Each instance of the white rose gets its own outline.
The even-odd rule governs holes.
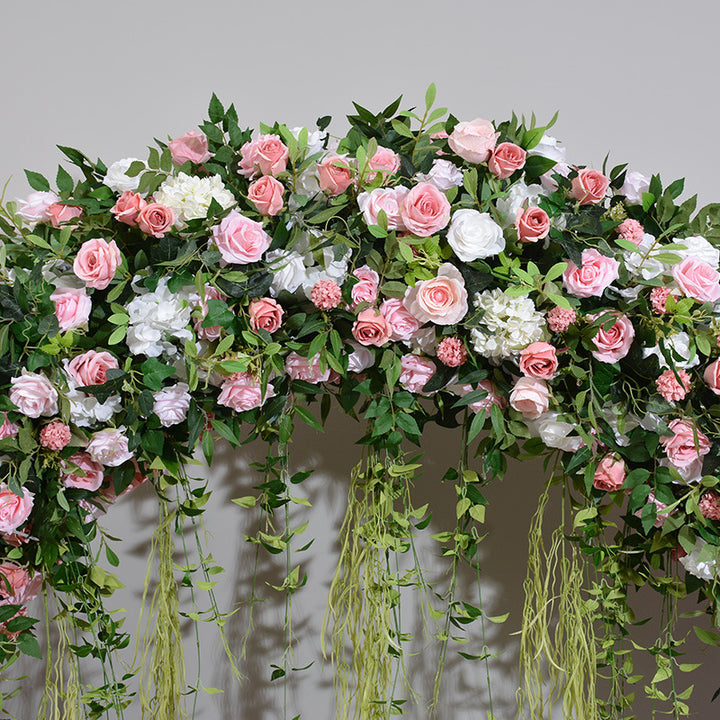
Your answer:
[[[441,159],[436,159],[428,173],[424,174],[418,174],[417,179],[420,181],[432,183],[439,189],[443,191],[449,190],[453,187],[459,186],[463,184],[463,172],[455,165],[449,161]]]
[[[638,247],[638,252],[624,252],[623,257],[625,266],[631,276],[635,276],[639,275],[646,280],[651,279],[663,274],[669,274],[670,270],[670,266],[652,257],[656,254],[666,252],[661,244],[656,244],[656,239],[653,235],[645,233]]]
[[[311,156],[323,151],[323,146],[328,133],[324,131],[317,130],[312,132],[308,132],[307,139],[307,147],[306,156]],[[290,132],[292,133],[296,140],[299,140],[299,135],[304,128],[301,126],[290,128]]]
[[[163,389],[154,394],[154,399],[153,412],[159,417],[161,425],[167,427],[178,424],[186,418],[191,398],[188,385],[182,382]]]
[[[53,192],[49,191],[38,191],[29,194],[24,200],[20,199],[17,200],[17,214],[28,224],[33,225],[38,222],[47,222],[49,218],[47,214],[48,207],[53,204],[60,201],[59,196]]]
[[[687,332],[679,332],[661,340],[661,342],[670,355],[676,368],[689,369],[698,365],[700,360],[696,351],[691,359],[690,355],[690,340]],[[669,366],[658,344],[652,348],[643,348],[643,355],[644,359],[654,354],[658,359],[660,368],[665,369]]]
[[[353,351],[348,357],[348,372],[353,372],[358,373],[374,365],[374,354],[369,348],[356,343],[349,343],[353,347]]]
[[[568,437],[575,428],[572,424],[558,420],[559,414],[555,412],[546,412],[535,420],[524,420],[533,436],[539,436],[546,445],[551,448],[555,448],[570,452],[576,452],[583,446],[583,440],[578,436]]]
[[[460,209],[453,214],[450,226],[447,233],[447,239],[456,256],[464,262],[471,262],[478,259],[490,257],[498,254],[506,247],[502,229],[492,218],[489,213],[481,213],[473,209]]]
[[[687,555],[679,559],[686,571],[699,578],[708,581],[713,580],[716,576],[718,553],[718,548],[709,544],[701,538],[697,538],[692,551]]]
[[[544,134],[540,141],[535,147],[528,151],[528,155],[538,155],[555,161],[558,163],[566,163],[566,148],[562,146],[560,142],[554,137]]]
[[[674,239],[674,243],[685,246],[683,250],[679,249],[671,251],[684,259],[691,257],[701,260],[710,265],[716,270],[720,267],[720,251],[702,236],[695,235],[690,237]]]
[[[136,191],[140,181],[141,173],[133,177],[128,176],[126,173],[130,166],[134,162],[142,162],[136,158],[125,158],[112,163],[109,167],[103,181],[105,185],[111,188],[114,192],[121,193],[127,191]]]
[[[619,192],[625,196],[627,203],[632,204],[642,204],[642,194],[649,191],[650,178],[636,171],[631,171],[626,173],[625,181]]]
[[[270,293],[274,298],[283,290],[294,294],[306,278],[306,270],[303,255],[294,251],[275,250],[266,253],[265,258],[268,270],[273,273],[273,280],[270,289]]]

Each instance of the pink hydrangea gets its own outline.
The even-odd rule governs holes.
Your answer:
[[[624,239],[638,246],[642,242],[644,235],[644,229],[641,223],[633,219],[626,219],[617,228],[619,236]]]
[[[446,337],[440,343],[437,349],[437,357],[443,364],[449,367],[458,367],[464,364],[467,359],[467,351],[462,341],[456,337]]]
[[[656,287],[652,289],[650,296],[651,304],[654,312],[659,315],[665,314],[667,311],[666,306],[666,302],[669,296],[674,294],[672,289],[665,287]]]
[[[720,522],[720,493],[714,490],[709,490],[702,496],[698,503],[698,506],[703,516],[703,517]]]
[[[576,321],[577,315],[574,310],[560,307],[555,307],[547,313],[547,323],[552,332],[558,333],[567,331],[570,326]]]
[[[67,446],[71,439],[71,432],[69,426],[60,420],[55,420],[42,428],[39,435],[40,443],[45,448],[56,451],[61,450]]]
[[[667,369],[656,379],[656,385],[659,393],[668,401],[676,401],[684,399],[691,386],[691,382],[690,377],[686,371],[682,369],[675,370]]]
[[[313,287],[311,291],[311,299],[313,303],[318,309],[326,311],[330,310],[338,306],[342,298],[342,291],[338,284],[332,280],[319,280]]]

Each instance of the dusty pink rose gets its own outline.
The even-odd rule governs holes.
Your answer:
[[[133,458],[133,453],[128,450],[128,439],[124,434],[124,427],[119,428],[110,428],[94,433],[87,445],[86,450],[93,461],[100,463],[106,466],[116,467]]]
[[[321,190],[331,196],[336,196],[341,194],[347,190],[353,182],[353,171],[345,158],[337,155],[330,155],[323,159],[318,165],[318,169],[319,185]]]
[[[142,208],[137,217],[137,226],[143,232],[157,238],[162,238],[171,229],[175,222],[175,213],[173,209],[167,206],[157,203],[149,203]]]
[[[397,173],[400,168],[400,156],[389,148],[379,147],[368,163],[368,172],[364,182],[369,183],[374,181],[378,174],[381,174],[383,182],[387,182],[391,176]]]
[[[504,179],[508,178],[516,171],[524,167],[527,155],[526,151],[518,145],[509,142],[505,142],[498,145],[494,150],[488,162],[488,167],[491,173],[500,179]]]
[[[18,408],[21,413],[32,418],[37,418],[41,416],[48,417],[58,413],[58,393],[46,377],[39,373],[28,373],[24,371],[21,376],[11,379],[12,387],[9,394],[10,399]]]
[[[0,414],[4,420],[0,425],[0,440],[8,438],[16,437],[19,431],[19,427],[14,423],[11,422],[8,417],[7,412],[5,412]]]
[[[703,494],[698,503],[699,508],[703,517],[720,522],[720,493],[714,490],[709,490]]]
[[[222,384],[218,400],[219,404],[233,409],[237,412],[242,412],[259,407],[270,397],[275,395],[272,385],[268,384],[264,397],[259,380],[253,374],[246,372],[235,373]]]
[[[180,382],[162,389],[154,394],[153,412],[158,416],[160,423],[163,427],[170,427],[181,423],[186,419],[192,397],[189,393],[189,387],[186,383]]]
[[[392,188],[377,188],[369,192],[365,192],[358,195],[357,202],[367,225],[379,225],[378,216],[380,211],[384,211],[387,219],[387,230],[405,230],[400,211],[400,206],[409,189],[403,186],[397,186]]]
[[[82,325],[88,322],[92,306],[92,302],[85,289],[67,288],[61,288],[54,291],[50,296],[50,300],[55,303],[55,314],[58,320],[60,330],[64,332]]]
[[[427,396],[434,393],[423,392],[422,389],[435,373],[436,369],[435,364],[430,360],[415,354],[406,354],[401,357],[401,373],[399,379],[400,384],[408,391],[415,394],[419,394]]]
[[[37,191],[31,193],[23,200],[17,200],[17,213],[26,223],[33,224],[40,222],[49,222],[50,219],[47,210],[52,205],[59,202],[60,198],[56,193],[49,191]]]
[[[209,311],[208,301],[212,299],[226,301],[226,296],[213,286],[205,284],[205,299],[198,304],[202,312],[201,317],[195,319],[194,328],[198,338],[213,341],[217,340],[220,336],[223,330],[222,326],[215,326],[203,327],[203,322]]]
[[[128,190],[123,192],[117,200],[115,206],[111,208],[111,212],[118,221],[132,227],[136,227],[139,213],[147,206],[147,201],[138,194]]]
[[[568,260],[568,266],[563,274],[564,285],[568,292],[578,297],[584,298],[591,297],[600,297],[606,288],[619,278],[619,262],[600,253],[594,248],[584,249],[581,258],[581,268],[577,267],[574,262]]]
[[[539,379],[548,380],[554,377],[558,368],[558,362],[556,354],[556,349],[548,343],[540,341],[529,345],[521,351],[519,365],[521,372],[528,377],[539,378]]]
[[[251,328],[256,331],[261,329],[273,334],[280,328],[284,311],[278,302],[271,298],[259,298],[251,301],[248,308],[250,324]]]
[[[706,383],[715,394],[720,395],[720,360],[716,360],[705,368],[703,377]]]
[[[687,372],[683,369],[678,369],[674,371],[671,369],[666,369],[656,380],[656,386],[660,394],[668,401],[678,401],[684,399],[691,386],[691,379]]]
[[[437,276],[433,279],[417,282],[415,286],[407,289],[403,301],[406,308],[422,323],[431,322],[441,325],[449,325],[457,323],[466,315],[468,310],[467,293],[461,273],[452,264],[446,263],[440,266]]]
[[[695,426],[688,420],[675,419],[669,424],[669,428],[673,432],[673,436],[661,436],[660,441],[671,464],[676,467],[682,469],[688,467],[710,452],[711,444],[707,437]]]
[[[610,492],[619,490],[625,481],[626,471],[624,460],[618,454],[609,453],[602,458],[596,469],[593,481],[593,486],[597,489]]]
[[[107,381],[107,369],[116,369],[119,367],[118,362],[109,352],[104,351],[98,352],[94,350],[90,350],[73,358],[68,365],[68,371],[79,386],[101,385]]]
[[[591,353],[599,362],[614,363],[625,357],[628,353],[632,344],[635,334],[634,328],[629,318],[622,314],[613,311],[614,323],[612,319],[604,321],[593,339],[596,349]],[[598,318],[600,314],[587,315],[588,320],[592,321]]]
[[[78,278],[85,282],[86,286],[100,290],[107,288],[114,277],[116,271],[121,262],[121,254],[114,240],[108,242],[100,237],[84,241],[78,252],[73,264],[73,271]]]
[[[283,205],[283,196],[284,188],[282,184],[271,175],[266,175],[250,184],[248,191],[248,198],[253,203],[260,214],[267,216],[276,216],[281,212]]]
[[[197,130],[191,130],[174,139],[167,144],[174,164],[181,165],[188,161],[196,164],[200,164],[208,161],[211,157],[208,147],[208,140],[206,136]]]
[[[548,387],[545,381],[541,379],[529,377],[522,377],[517,380],[510,394],[509,399],[511,407],[519,412],[527,419],[537,419],[548,410],[550,395]]]
[[[397,341],[402,340],[404,341],[411,340],[420,328],[421,322],[407,310],[401,299],[397,298],[389,298],[382,302],[382,304],[379,310],[390,326],[390,341]]]
[[[594,204],[603,200],[607,191],[610,182],[609,178],[600,172],[594,169],[584,168],[579,171],[577,176],[572,181],[570,196],[579,201],[581,205]]]
[[[0,485],[0,533],[13,533],[27,521],[32,509],[34,495],[24,487],[21,490],[22,494],[20,497],[11,491],[6,483],[2,482]]]
[[[518,233],[518,237],[521,242],[536,242],[547,237],[550,229],[550,219],[547,213],[542,209],[538,207],[529,207],[523,211],[518,209],[516,224],[515,225]]]
[[[456,386],[456,390],[462,398],[466,395],[475,390],[484,390],[487,394],[486,396],[469,404],[468,408],[475,413],[484,412],[485,416],[490,417],[492,406],[497,406],[500,410],[504,410],[507,404],[506,399],[499,394],[495,385],[489,380],[482,380],[474,387],[468,384],[460,386]]]
[[[54,203],[47,208],[46,213],[50,223],[54,228],[58,228],[62,225],[80,217],[83,212],[81,207],[72,205],[68,205],[61,203]]]
[[[311,361],[304,357],[293,351],[288,354],[285,363],[285,370],[292,380],[301,380],[315,384],[327,381],[330,376],[330,369],[321,370],[320,366],[319,357],[315,356]]]
[[[451,206],[444,193],[437,188],[433,183],[420,182],[409,191],[403,198],[400,205],[400,214],[403,225],[411,233],[419,237],[429,237],[443,229],[447,226],[450,220]]]
[[[379,347],[383,345],[389,341],[391,329],[388,323],[382,314],[374,308],[367,308],[359,313],[352,327],[352,333],[356,341],[362,345],[368,346],[371,345]]]
[[[644,237],[644,229],[641,223],[633,219],[626,219],[618,226],[617,230],[620,237],[638,246],[642,241]]]
[[[37,596],[42,586],[42,575],[38,572],[31,578],[27,569],[9,562],[3,562],[0,566],[0,605],[26,605]],[[15,616],[23,614],[22,612]]]
[[[39,435],[40,445],[50,450],[57,451],[64,449],[71,440],[71,432],[69,426],[60,420],[56,420],[42,427]]]
[[[666,302],[670,295],[678,296],[671,288],[663,287],[654,287],[650,294],[652,308],[655,313],[660,315],[667,313]]]
[[[342,291],[339,285],[335,281],[328,279],[322,279],[315,283],[311,290],[311,300],[315,306],[324,311],[328,311],[337,307],[340,303],[342,299]]]
[[[272,134],[260,135],[257,139],[244,144],[241,149],[241,160],[238,172],[249,179],[255,178],[258,172],[262,175],[276,175],[285,171],[289,156],[288,149],[278,136]]]
[[[487,161],[495,147],[499,134],[495,132],[493,125],[488,121],[480,118],[467,122],[459,122],[447,139],[449,146],[458,156],[471,163],[476,164]]]
[[[714,302],[720,298],[720,274],[709,264],[691,255],[672,267],[673,277],[686,296],[691,297],[701,302]]]
[[[560,307],[554,307],[549,311],[546,319],[549,327],[552,332],[557,333],[565,332],[577,319],[577,315],[574,310]]]
[[[352,309],[355,309],[360,303],[365,302],[372,304],[376,301],[378,293],[379,279],[378,273],[365,264],[353,271],[352,275],[360,280],[351,288]]]
[[[271,238],[264,230],[261,223],[256,222],[233,210],[219,224],[213,227],[213,238],[224,260],[229,263],[246,264],[259,261],[266,250],[270,247]]]
[[[93,460],[89,453],[85,452],[77,452],[69,457],[68,461],[77,466],[78,470],[64,470],[62,473],[62,481],[64,486],[74,488],[82,489],[94,492],[100,488],[104,478],[104,468],[101,463]],[[66,463],[62,463],[64,467]]]
[[[468,354],[462,340],[456,337],[445,337],[438,346],[437,351],[437,356],[440,361],[448,367],[459,367],[466,362]]]

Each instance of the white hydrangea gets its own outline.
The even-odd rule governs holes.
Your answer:
[[[492,360],[498,362],[519,352],[528,345],[543,338],[546,324],[543,314],[538,312],[532,300],[527,297],[512,297],[500,289],[492,289],[476,294],[474,301],[475,307],[485,312],[479,322],[482,327],[471,329],[471,335],[475,351],[479,354]]]
[[[501,213],[503,222],[502,223],[503,227],[508,227],[514,225],[516,221],[518,211],[522,210],[526,203],[530,206],[537,206],[539,202],[540,197],[543,193],[542,187],[538,184],[526,185],[523,181],[519,181],[510,188],[506,196],[498,199],[496,203],[497,210]]]
[[[327,136],[327,132],[318,130],[311,132],[308,131],[306,156],[310,156],[322,152],[324,148],[323,146]],[[290,128],[290,131],[297,141],[299,139],[299,135],[304,128],[301,126]]]
[[[624,251],[623,256],[624,264],[631,277],[641,276],[645,280],[651,279],[664,274],[671,274],[670,266],[653,257],[659,253],[667,252],[664,248],[662,244],[658,243],[653,235],[646,233],[638,246],[638,251],[634,252]]]
[[[103,181],[104,184],[118,194],[128,191],[137,191],[142,173],[131,177],[125,174],[133,162],[143,162],[136,158],[125,158],[112,163],[109,167]]]
[[[226,189],[220,176],[216,175],[201,178],[180,172],[177,176],[169,177],[153,195],[155,202],[171,207],[176,211],[177,219],[177,224],[181,227],[191,219],[205,219],[210,204],[213,199],[225,210],[235,205],[235,199],[232,193]]]
[[[80,427],[88,427],[96,424],[109,422],[114,415],[122,410],[122,401],[120,395],[112,395],[101,404],[95,396],[83,392],[77,389],[78,385],[68,370],[69,360],[63,360],[68,388],[66,396],[70,403],[70,416],[71,422]]]
[[[708,581],[712,580],[716,577],[717,571],[718,548],[709,544],[701,538],[697,538],[691,553],[678,559],[687,572],[701,579]]]
[[[672,334],[668,337],[661,340],[663,347],[670,352],[670,356],[674,361],[674,367],[685,369],[693,368],[699,364],[700,360],[696,351],[691,359],[690,344],[690,339],[688,333],[684,332],[680,332]],[[665,369],[670,367],[661,351],[659,344],[651,348],[643,348],[643,357],[646,358],[653,355],[657,357],[661,369]]]
[[[130,317],[126,341],[132,355],[144,354],[150,357],[156,357],[162,354],[174,355],[177,350],[171,339],[181,340],[192,339],[192,334],[188,328],[193,305],[199,301],[193,288],[184,288],[174,293],[167,288],[168,278],[161,278],[155,291],[142,293],[130,301],[126,307]]]

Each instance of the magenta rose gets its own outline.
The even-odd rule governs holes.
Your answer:
[[[381,304],[380,311],[390,327],[390,341],[407,341],[414,337],[420,328],[421,322],[411,313],[407,309],[403,303],[403,300],[398,298],[388,298]]]
[[[383,345],[389,341],[391,329],[388,323],[381,313],[374,308],[367,308],[359,313],[356,320],[353,325],[352,330],[353,336],[358,343],[367,346],[371,345],[379,347]]]
[[[117,200],[115,206],[111,208],[111,212],[118,221],[132,227],[136,227],[138,223],[138,217],[140,213],[148,204],[142,196],[129,190],[122,193]]]
[[[280,328],[284,311],[277,301],[271,298],[260,298],[251,301],[248,309],[251,328],[256,331],[261,329],[273,334]]]
[[[592,351],[592,355],[599,361],[607,363],[614,363],[625,357],[629,351],[635,335],[634,327],[628,317],[617,312],[593,314],[587,316],[588,321],[593,321],[602,315],[612,314],[615,318],[604,322],[593,339],[596,350]]]
[[[705,368],[703,378],[713,392],[718,395],[720,395],[720,360],[716,360]]]
[[[405,230],[400,212],[400,206],[409,189],[403,186],[397,186],[393,188],[377,188],[368,193],[364,192],[358,195],[357,202],[367,225],[379,225],[378,216],[381,210],[385,212],[388,230]]]
[[[24,371],[21,376],[11,379],[12,387],[9,394],[11,402],[18,407],[18,411],[30,418],[37,418],[41,416],[48,417],[58,413],[58,393],[47,378],[43,375],[38,373],[28,373]]]
[[[259,261],[266,250],[270,247],[271,238],[264,230],[261,223],[256,222],[233,210],[218,225],[213,227],[213,238],[224,260],[229,263],[246,264]]]
[[[564,285],[568,292],[578,297],[584,298],[591,297],[600,297],[606,288],[619,278],[619,262],[600,253],[593,248],[583,250],[582,255],[581,267],[579,269],[572,261],[568,261],[568,266],[563,274]]]
[[[233,409],[239,413],[259,407],[270,397],[276,395],[272,386],[268,384],[264,397],[259,380],[249,372],[235,373],[223,383],[218,400],[219,404]]]
[[[714,302],[720,298],[720,274],[709,264],[698,258],[689,256],[672,268],[673,277],[686,296],[691,297],[701,302]]]
[[[430,322],[441,325],[451,325],[460,321],[466,315],[468,310],[467,293],[461,273],[450,262],[441,265],[435,278],[429,280],[417,282],[415,286],[406,290],[403,302],[405,306],[421,323]]]
[[[90,350],[73,358],[68,365],[68,371],[79,386],[103,385],[107,380],[107,369],[116,369],[119,367],[118,362],[109,352],[104,351],[98,352],[94,350]]]
[[[50,300],[55,303],[55,314],[58,320],[60,330],[64,332],[82,325],[88,322],[92,306],[92,302],[85,289],[67,288],[61,288],[54,291],[50,296]]]
[[[488,162],[488,167],[491,173],[500,179],[507,179],[516,171],[524,167],[526,160],[527,154],[525,150],[519,146],[509,142],[504,142],[497,146],[494,150]]]
[[[353,275],[360,280],[351,288],[352,309],[355,309],[360,303],[365,302],[372,304],[376,301],[378,292],[379,274],[366,265],[353,271]]]
[[[128,450],[128,439],[123,433],[124,427],[119,428],[110,428],[94,433],[87,445],[86,450],[93,461],[100,463],[106,466],[117,467],[133,457],[133,453]]]
[[[175,222],[175,213],[173,209],[167,206],[157,203],[150,203],[141,209],[137,217],[137,226],[143,232],[157,238],[162,238],[171,229]]]
[[[620,490],[626,478],[626,469],[624,461],[619,455],[613,453],[609,453],[602,458],[597,467],[594,475],[593,486],[597,489],[610,492]]]
[[[319,359],[317,354],[311,361],[304,357],[293,351],[288,354],[285,363],[285,370],[292,380],[301,380],[315,384],[327,381],[330,377],[330,369],[326,367],[325,370],[321,370]]]
[[[22,495],[19,496],[10,490],[6,482],[0,483],[0,533],[13,533],[27,521],[33,507],[33,501],[34,495],[24,487],[21,489]]]
[[[600,203],[604,198],[610,183],[610,179],[600,172],[594,169],[584,168],[579,171],[577,176],[572,180],[571,197],[579,201],[581,205]]]
[[[188,161],[196,164],[200,164],[208,161],[211,157],[208,147],[208,138],[197,130],[191,130],[167,143],[172,159],[175,164],[180,165]]]
[[[548,410],[550,394],[546,383],[543,379],[528,377],[522,377],[517,380],[509,397],[510,406],[519,412],[527,419],[537,419]]]
[[[683,469],[688,467],[710,452],[711,444],[709,440],[697,427],[687,420],[676,419],[669,423],[669,428],[673,432],[673,436],[661,436],[660,441],[670,462],[677,468]]]
[[[121,262],[121,254],[114,240],[109,242],[100,238],[94,238],[84,242],[80,248],[73,264],[73,270],[76,276],[83,281],[89,287],[101,290],[107,288],[114,277],[116,271]]]
[[[429,237],[446,227],[450,220],[451,205],[444,194],[433,183],[421,182],[411,189],[403,198],[400,205],[400,214],[403,225],[411,233],[419,237]]]
[[[270,175],[266,175],[250,184],[248,191],[248,198],[253,203],[260,214],[267,216],[276,216],[281,212],[283,205],[283,197],[284,187],[280,182]]]
[[[78,468],[73,470],[67,469],[63,470],[61,477],[64,486],[68,487],[88,490],[93,492],[99,489],[102,484],[104,477],[104,468],[102,464],[93,460],[89,453],[85,452],[78,452],[68,457],[68,462],[74,464]],[[63,467],[67,468],[66,463],[62,462]]]
[[[516,224],[515,225],[518,233],[518,237],[521,242],[534,242],[546,238],[550,229],[550,219],[547,213],[542,209],[538,207],[530,207],[523,211],[518,209]]]
[[[519,366],[522,373],[526,376],[545,380],[549,380],[555,376],[558,368],[558,362],[555,348],[548,343],[543,341],[533,343],[529,345],[521,351]]]
[[[374,181],[378,174],[381,174],[383,182],[387,182],[391,176],[397,173],[400,168],[400,158],[397,153],[388,148],[382,147],[378,147],[377,152],[368,160],[368,167],[369,171],[365,179],[366,184]]]
[[[499,134],[495,132],[493,125],[489,121],[479,118],[472,121],[458,123],[448,138],[449,147],[459,156],[470,163],[476,164],[487,161],[495,147]]]
[[[62,225],[80,217],[83,211],[81,207],[59,203],[53,203],[46,209],[46,214],[50,223],[54,228],[58,228]]]
[[[241,159],[238,172],[249,179],[255,178],[258,172],[262,175],[276,175],[285,171],[289,156],[288,149],[277,135],[270,134],[260,135],[257,139],[244,144],[241,149]]]
[[[353,171],[349,164],[343,157],[336,155],[330,155],[322,160],[318,165],[318,169],[319,185],[321,190],[331,196],[336,196],[341,194],[347,190],[353,182]]]
[[[0,425],[0,439],[4,439],[9,438],[16,437],[19,431],[19,428],[17,424],[11,422],[8,417],[7,412],[5,412],[0,414],[3,420],[3,421]]]
[[[419,394],[427,396],[433,394],[425,392],[422,389],[436,372],[435,364],[430,360],[415,354],[406,354],[401,357],[401,373],[399,379],[400,384],[408,391],[415,394]]]

